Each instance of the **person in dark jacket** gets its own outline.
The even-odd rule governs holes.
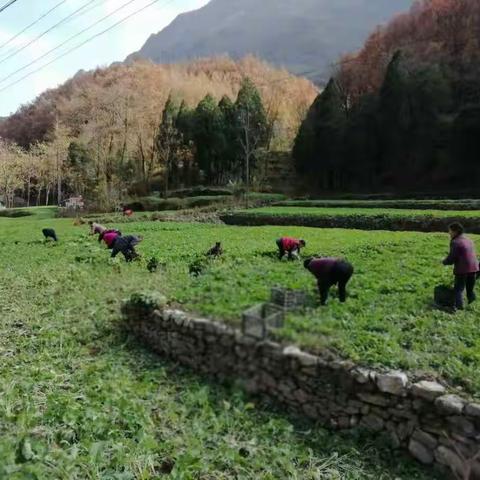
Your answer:
[[[346,287],[354,272],[354,267],[346,261],[338,258],[327,257],[325,258],[310,258],[304,261],[304,267],[312,273],[317,279],[320,296],[322,305],[326,305],[328,299],[330,288],[335,285],[338,285],[338,289],[340,302],[345,303],[347,294]]]
[[[54,229],[48,228],[44,228],[42,231],[43,234],[45,238],[45,240],[51,239],[55,241],[56,243],[58,240],[58,238]]]
[[[306,247],[306,243],[305,240],[288,237],[282,237],[276,241],[277,246],[279,250],[279,259],[281,260],[287,254],[289,260],[298,259],[300,254],[301,249]]]
[[[211,257],[217,258],[223,255],[223,250],[221,242],[216,242],[216,243],[206,254],[206,256]]]
[[[468,301],[471,305],[476,299],[474,291],[477,274],[479,271],[479,263],[473,241],[464,235],[464,227],[459,223],[454,223],[448,227],[451,239],[449,255],[443,261],[443,265],[454,265],[454,270],[455,282],[454,286],[455,294],[455,307],[461,311],[464,307],[463,294],[466,288]]]
[[[112,248],[112,252],[111,257],[114,258],[120,253],[124,255],[126,262],[131,262],[139,256],[135,250],[135,246],[139,244],[144,238],[140,236],[127,235],[125,236],[118,236],[114,242]]]

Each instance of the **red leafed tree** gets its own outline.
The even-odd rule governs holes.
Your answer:
[[[361,50],[355,54],[344,57],[339,63],[339,82],[348,85],[349,94],[353,100],[366,93],[377,92],[382,84],[387,66],[396,51],[402,50],[413,66],[440,64],[450,68],[454,77],[474,77],[480,80],[480,72],[477,65],[480,59],[480,2],[476,0],[418,0],[408,13],[399,15],[388,24],[372,33]]]

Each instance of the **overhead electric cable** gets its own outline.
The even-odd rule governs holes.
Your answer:
[[[6,3],[6,4],[1,7],[0,8],[0,13],[7,9],[8,8],[16,2],[18,0],[10,0],[10,1]]]
[[[4,63],[7,60],[11,58],[24,50],[53,30],[73,17],[80,12],[89,5],[98,0],[88,0],[86,3],[70,14],[45,31],[43,32],[33,39],[25,44],[21,47],[5,57],[0,60],[0,64]]]
[[[159,2],[161,0],[153,0],[153,1],[141,8],[123,18],[112,25],[106,29],[90,37],[84,41],[68,50],[62,54],[58,56],[49,62],[36,69],[32,71],[20,78],[0,89],[0,93],[17,84],[35,74],[59,60],[63,58],[87,44],[93,40],[107,33],[126,21],[150,7]],[[170,0],[163,4],[162,8],[168,5],[179,0]]]
[[[63,0],[57,4],[49,10],[43,14],[33,22],[31,23],[19,32],[0,45],[0,50],[9,44],[20,36],[47,16],[62,5],[68,1],[69,0]]]
[[[134,2],[139,0],[128,0],[128,1],[113,11],[77,33],[73,35],[66,40],[61,43],[27,64],[4,77],[0,79],[0,84],[17,74],[38,62],[52,53],[96,26],[114,15]]]

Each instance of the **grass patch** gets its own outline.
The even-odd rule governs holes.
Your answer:
[[[335,479],[407,480],[437,478],[424,472],[405,459],[394,458],[382,439],[374,443],[370,437],[335,435],[271,412],[245,398],[237,389],[215,386],[172,365],[163,363],[122,336],[117,325],[121,301],[137,291],[164,290],[165,285],[173,296],[191,301],[190,305],[204,311],[212,298],[218,310],[233,317],[238,305],[252,301],[250,289],[230,306],[226,297],[231,292],[232,282],[219,289],[222,278],[237,278],[242,285],[255,267],[269,267],[278,281],[285,281],[288,265],[277,264],[258,253],[271,247],[270,237],[279,232],[268,228],[257,238],[252,238],[249,229],[150,223],[136,223],[134,233],[146,233],[146,241],[140,248],[146,259],[154,254],[168,265],[151,275],[143,262],[131,264],[108,260],[108,253],[86,234],[86,227],[73,227],[71,220],[47,218],[40,210],[37,215],[20,219],[0,219],[0,356],[0,429],[0,477],[12,480],[39,479],[190,479]],[[228,247],[225,260],[212,265],[207,274],[213,281],[209,287],[205,277],[191,278],[186,271],[189,258],[225,235]],[[40,229],[46,226],[55,228],[61,239],[58,245],[43,243]],[[267,263],[250,263],[251,255]],[[298,283],[309,283],[305,277]],[[257,285],[264,284],[257,276]],[[202,304],[202,292],[207,294]]]
[[[480,219],[480,210],[472,210],[468,211],[460,210],[425,210],[405,209],[399,208],[395,209],[383,208],[357,208],[333,207],[329,208],[321,207],[307,207],[285,206],[273,206],[269,207],[264,207],[248,210],[248,214],[260,214],[279,215],[284,216],[288,215],[293,216],[320,216],[343,217],[368,217],[405,218],[416,218],[420,217],[435,218],[448,218],[452,217],[459,218],[471,218]]]

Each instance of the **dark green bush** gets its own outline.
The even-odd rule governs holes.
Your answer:
[[[440,232],[446,232],[450,224],[459,219],[455,217],[413,216],[409,217],[381,215],[350,215],[340,216],[318,215],[286,215],[262,213],[239,213],[224,214],[219,218],[228,225],[253,226],[275,225],[280,226],[300,226],[322,228],[335,228],[369,230]],[[472,217],[462,218],[462,223],[468,232],[480,235],[480,219]]]
[[[442,210],[446,211],[453,210],[480,210],[480,199],[450,200],[390,200],[326,200],[294,200],[280,201],[274,204],[276,206],[292,207],[317,208],[380,208],[403,209],[430,210]]]
[[[178,210],[199,208],[217,205],[220,206],[231,205],[236,201],[231,194],[222,196],[220,195],[208,195],[180,198],[173,198],[163,199],[155,196],[141,197],[126,204],[127,207],[135,211],[154,211],[158,212],[170,210]],[[250,202],[260,205],[282,200],[286,197],[280,194],[267,194],[254,192],[249,195]]]
[[[141,197],[132,201],[126,204],[127,207],[135,211],[156,211],[175,210],[179,210],[185,208],[185,200],[179,198],[175,198],[163,199],[158,197],[150,196],[148,197]]]
[[[164,308],[167,302],[165,297],[155,292],[140,292],[132,294],[128,300],[124,301],[122,308],[122,313],[128,317],[136,315],[143,316],[148,316],[156,310],[160,310]]]
[[[233,194],[232,191],[226,188],[216,187],[207,187],[199,186],[193,188],[181,189],[170,192],[171,196],[179,198],[198,197],[230,196]]]
[[[26,210],[11,210],[5,209],[7,210],[0,210],[0,217],[13,218],[18,218],[30,216],[32,215],[32,213]]]

